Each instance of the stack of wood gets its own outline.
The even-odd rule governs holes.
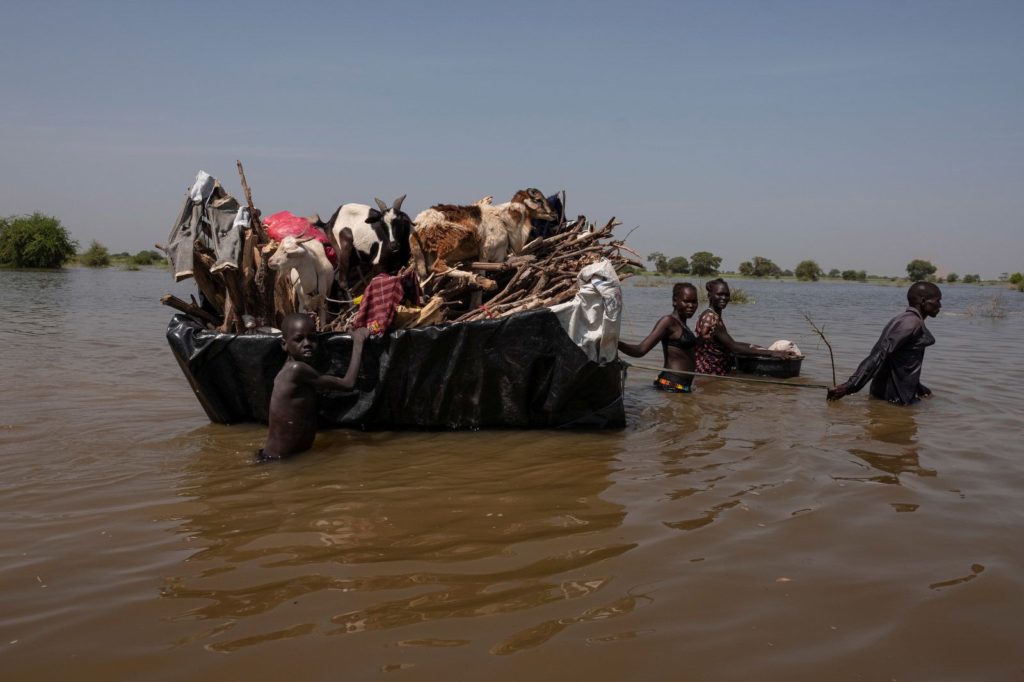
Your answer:
[[[613,218],[600,228],[581,215],[552,236],[537,238],[527,243],[521,253],[500,264],[474,263],[469,266],[471,270],[480,270],[488,273],[488,277],[478,277],[476,282],[459,276],[454,286],[448,281],[434,293],[455,309],[454,301],[467,289],[479,288],[485,292],[481,304],[453,317],[453,321],[459,322],[503,317],[525,311],[551,306],[571,300],[579,289],[578,275],[583,268],[602,259],[608,259],[622,278],[629,277],[622,271],[631,266],[642,267],[641,263],[628,256],[640,256],[621,241],[612,239],[613,228],[621,224]],[[493,296],[486,293],[493,282]],[[452,279],[447,275],[442,281]]]
[[[503,263],[472,262],[429,277],[422,283],[425,301],[423,307],[399,307],[393,328],[418,327],[447,322],[458,322],[498,318],[571,300],[579,289],[578,274],[586,265],[607,258],[622,278],[630,276],[622,271],[631,266],[642,267],[637,253],[611,235],[619,223],[614,218],[599,228],[580,215],[574,222],[564,224],[551,235],[528,242],[519,255],[511,256]],[[241,162],[237,165],[250,217],[250,225],[244,230],[241,267],[212,270],[216,256],[198,239],[195,243],[193,277],[207,304],[203,308],[193,299],[189,303],[169,294],[162,297],[160,302],[195,318],[210,329],[235,334],[253,333],[264,327],[280,327],[283,316],[295,311],[295,298],[289,280],[269,268],[268,261],[279,245],[269,237],[254,204]],[[318,329],[349,331],[368,277],[360,275],[360,283],[349,286],[350,300],[331,300],[327,320],[318,320]]]

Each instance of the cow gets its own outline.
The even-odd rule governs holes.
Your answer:
[[[430,271],[441,273],[462,260],[477,260],[483,262],[503,262],[510,253],[519,254],[525,245],[531,229],[531,219],[554,220],[559,217],[538,189],[530,188],[516,193],[508,203],[491,206],[489,196],[470,206],[444,204],[435,206],[420,213],[414,220],[414,227],[410,244],[413,261],[420,276],[425,278]]]
[[[327,222],[327,231],[337,254],[338,280],[342,287],[347,289],[347,277],[354,255],[356,262],[371,266],[372,270],[393,273],[409,262],[410,254],[409,238],[413,224],[409,216],[400,210],[405,194],[396,199],[390,209],[381,199],[375,199],[378,208],[353,203],[341,205]]]
[[[300,240],[293,236],[287,236],[281,241],[273,255],[267,261],[269,268],[288,275],[298,299],[299,311],[314,311],[318,313],[321,325],[326,323],[326,303],[333,281],[334,270],[327,257],[323,245],[315,239]]]

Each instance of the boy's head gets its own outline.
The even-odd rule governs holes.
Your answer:
[[[291,359],[304,362],[308,362],[312,360],[317,348],[316,329],[310,316],[294,313],[285,316],[282,322],[282,346]]]

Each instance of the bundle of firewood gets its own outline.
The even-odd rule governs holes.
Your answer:
[[[419,327],[433,324],[498,318],[571,300],[579,288],[578,275],[585,266],[606,258],[620,274],[629,266],[642,266],[628,255],[640,256],[611,235],[618,222],[612,219],[600,229],[580,215],[575,221],[561,224],[550,236],[536,238],[526,244],[521,252],[500,263],[475,262],[430,275],[421,283],[424,295],[421,307],[399,307],[392,328]],[[268,260],[278,248],[263,226],[240,162],[238,169],[250,217],[250,225],[245,229],[240,267],[214,270],[215,256],[199,239],[195,241],[193,276],[206,304],[187,302],[168,294],[161,298],[161,302],[202,322],[210,329],[237,334],[250,333],[264,327],[279,327],[283,316],[295,311],[295,297],[289,280],[268,267]],[[371,273],[359,273],[359,283],[350,282],[345,300],[329,299],[327,319],[318,321],[319,330],[349,331],[358,309],[358,303]]]
[[[465,272],[453,277],[451,272],[442,275],[438,284],[425,286],[426,290],[443,300],[445,308],[458,310],[458,301],[467,291],[478,290],[482,292],[480,304],[453,316],[452,320],[458,322],[502,317],[524,311],[555,305],[572,299],[579,288],[578,274],[585,266],[606,258],[620,274],[628,266],[642,266],[625,254],[639,255],[620,240],[612,239],[613,229],[620,224],[614,218],[599,228],[580,215],[576,220],[564,226],[551,236],[536,238],[527,243],[519,255],[509,257],[504,263],[471,263],[467,269],[485,272],[485,276],[466,276]]]

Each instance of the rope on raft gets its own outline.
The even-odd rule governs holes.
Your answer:
[[[759,379],[724,375],[715,375],[703,373],[673,369],[666,367],[657,367],[639,364],[634,364],[626,362],[627,366],[655,372],[664,372],[673,374],[684,375],[714,379],[754,383],[779,385],[796,388],[809,388],[830,389],[831,387],[825,384],[809,383],[796,383],[792,382],[768,379]]]

